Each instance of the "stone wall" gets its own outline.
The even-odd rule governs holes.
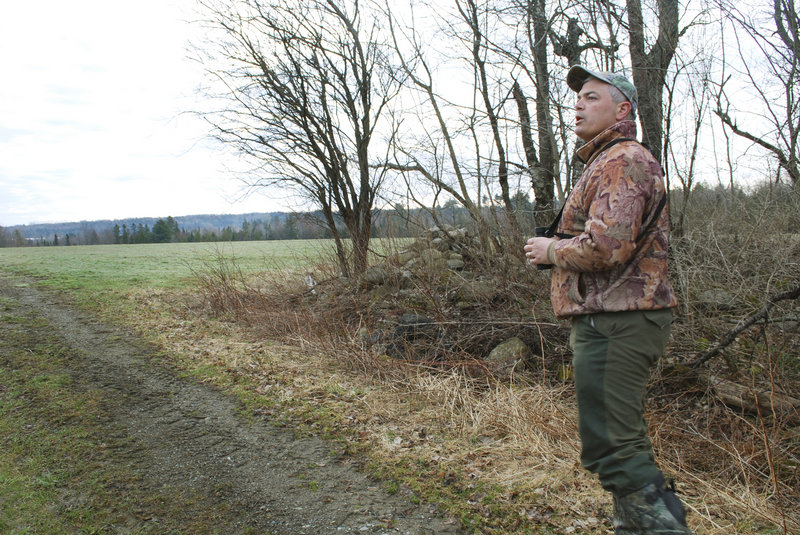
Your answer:
[[[498,281],[469,269],[474,260],[472,252],[480,250],[477,237],[464,227],[433,227],[423,232],[421,236],[406,247],[365,271],[360,280],[361,288],[369,293],[370,299],[379,308],[383,302],[396,310],[395,319],[385,321],[382,327],[371,332],[363,328],[359,333],[359,338],[374,351],[398,359],[433,362],[445,358],[460,328],[451,321],[438,322],[428,313],[420,313],[422,301],[438,300],[441,307],[449,307],[465,315],[489,303],[497,291]],[[484,360],[486,368],[498,377],[506,378],[538,362],[533,350],[518,337],[512,336],[496,344],[478,357]],[[525,268],[520,260],[521,269]]]

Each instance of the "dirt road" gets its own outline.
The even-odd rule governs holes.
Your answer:
[[[317,438],[303,438],[260,417],[243,414],[242,407],[232,397],[209,386],[182,378],[152,360],[154,349],[142,341],[67,306],[56,296],[38,289],[27,281],[0,274],[0,293],[5,303],[12,303],[13,313],[43,318],[48,328],[71,353],[68,370],[75,387],[100,391],[109,422],[108,428],[125,437],[115,437],[114,462],[125,462],[141,484],[154,489],[169,488],[178,495],[193,496],[182,508],[187,518],[214,510],[214,532],[230,533],[307,534],[438,534],[461,533],[456,523],[439,517],[432,507],[415,505],[402,493],[388,494],[382,485],[357,471],[352,460],[331,452],[337,448]],[[145,511],[135,516],[142,525],[132,525],[129,518],[124,530],[110,526],[109,532],[137,532],[154,518]]]

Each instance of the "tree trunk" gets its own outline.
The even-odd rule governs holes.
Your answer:
[[[354,272],[360,274],[364,272],[368,266],[368,256],[372,222],[372,214],[371,210],[367,210],[358,212],[356,222],[349,227],[353,249],[352,251]]]
[[[513,96],[517,104],[520,121],[521,137],[527,164],[531,177],[531,182],[534,193],[536,210],[534,218],[537,225],[548,225],[553,216],[554,198],[554,180],[552,174],[546,172],[538,158],[532,135],[530,115],[527,103],[527,98],[516,81],[513,86]]]
[[[479,90],[490,125],[497,154],[498,174],[497,178],[501,189],[501,195],[512,240],[519,244],[522,236],[511,199],[507,158],[498,117],[490,98],[490,89],[486,69],[486,62],[484,57],[486,40],[482,32],[477,6],[474,2],[470,1],[464,6],[457,2],[458,8],[462,16],[470,27],[472,34],[472,57],[479,81]]]
[[[548,225],[555,214],[555,202],[554,189],[558,166],[557,159],[558,152],[555,147],[555,137],[550,110],[550,79],[547,54],[549,21],[546,12],[546,0],[530,0],[527,5],[528,33],[532,33],[530,44],[533,59],[536,90],[536,118],[539,153],[537,157],[531,126],[531,119],[526,97],[518,83],[514,83],[512,90],[520,118],[521,138],[531,179],[535,200],[535,220],[538,225]]]
[[[645,49],[644,22],[640,0],[627,0],[630,41],[629,46],[633,70],[633,80],[638,92],[640,121],[642,126],[642,140],[658,161],[662,162],[663,114],[663,91],[667,70],[675,53],[678,41],[678,0],[657,0],[658,22],[658,37],[648,53]]]
[[[541,216],[542,224],[549,224],[556,212],[554,193],[554,182],[557,176],[557,171],[555,140],[550,109],[550,78],[547,55],[549,22],[547,18],[546,7],[546,0],[534,0],[533,7],[534,52],[536,80],[536,110],[540,163],[538,176],[533,179],[538,180],[544,196],[541,207],[544,211]],[[539,216],[539,199],[537,195],[537,216]],[[537,224],[541,218],[537,217]]]

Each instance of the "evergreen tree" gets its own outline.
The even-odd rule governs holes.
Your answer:
[[[93,227],[89,232],[88,239],[88,241],[87,239],[89,245],[95,245],[100,244],[101,240],[99,235],[96,230]]]
[[[168,216],[166,221],[170,229],[171,235],[173,241],[179,236],[180,230],[177,222],[172,216]]]
[[[173,235],[173,226],[167,220],[159,219],[154,225],[152,232],[152,241],[155,243],[167,243],[172,241]]]
[[[284,224],[283,235],[283,239],[297,239],[297,224],[296,219],[292,213],[286,217]]]
[[[234,233],[233,229],[229,226],[228,226],[223,229],[221,236],[221,241],[233,241],[234,239]]]

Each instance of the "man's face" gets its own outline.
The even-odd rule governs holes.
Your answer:
[[[618,122],[628,115],[631,106],[629,102],[615,103],[610,94],[608,84],[595,78],[590,78],[583,86],[579,92],[576,107],[576,116],[575,131],[577,136],[584,141],[588,142],[605,129]]]

